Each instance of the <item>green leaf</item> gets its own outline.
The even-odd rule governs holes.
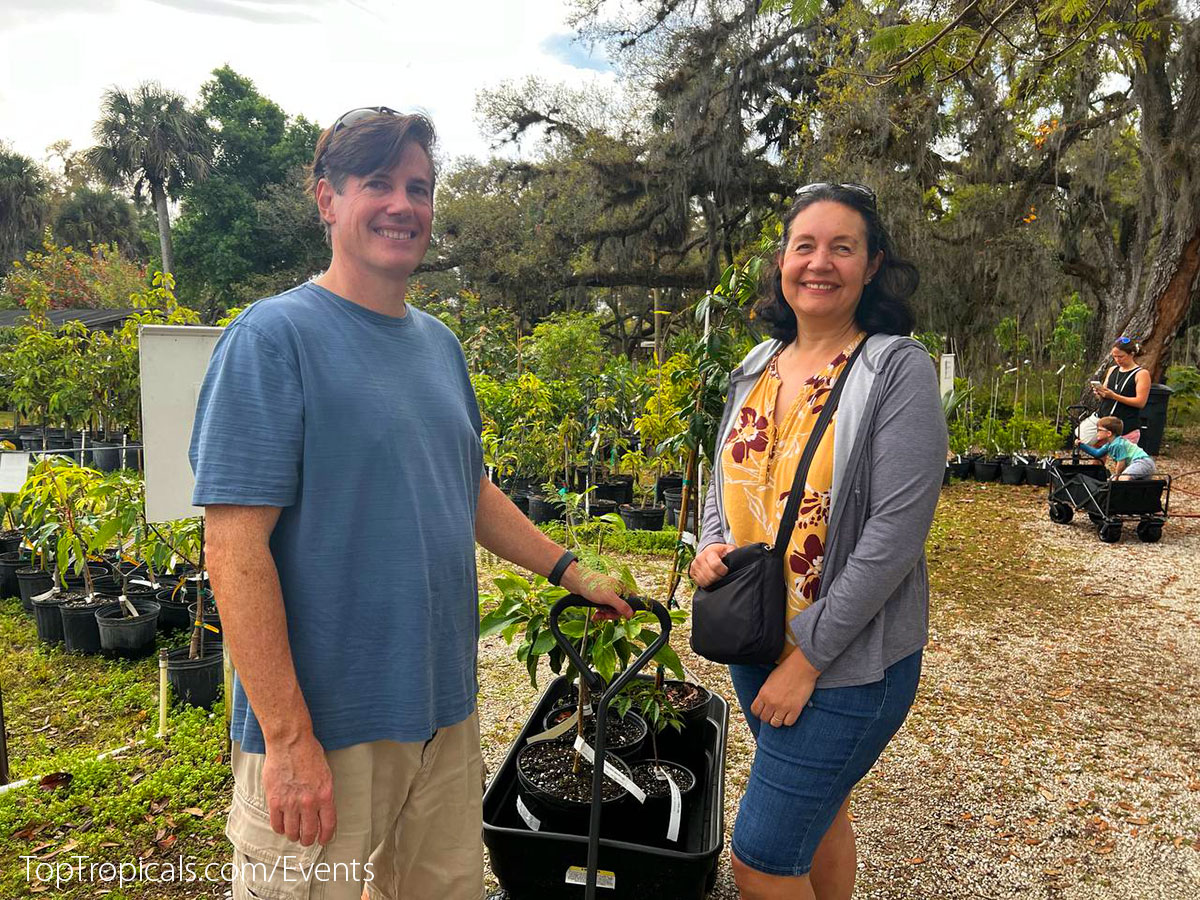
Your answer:
[[[552,647],[556,646],[556,642],[553,633],[548,630],[544,630],[539,633],[533,643],[531,654],[539,656],[543,655],[549,652]]]
[[[654,660],[665,667],[680,680],[684,679],[685,675],[682,663],[674,649],[668,644],[661,648],[655,656]]]
[[[592,661],[596,670],[606,682],[611,681],[617,667],[617,658],[611,644],[600,643],[594,646],[592,654]]]
[[[480,639],[489,637],[503,630],[508,626],[513,623],[514,619],[512,616],[504,614],[502,610],[495,610],[483,618],[480,623]],[[506,638],[506,642],[511,642],[511,638]]]

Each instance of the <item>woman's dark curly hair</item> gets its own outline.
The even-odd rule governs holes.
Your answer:
[[[796,317],[783,295],[779,259],[787,248],[792,222],[801,211],[816,202],[831,201],[851,208],[864,219],[870,259],[883,250],[883,259],[879,270],[864,289],[855,313],[856,324],[868,335],[878,333],[907,335],[914,330],[915,319],[908,302],[919,284],[919,273],[914,264],[899,257],[892,240],[880,218],[874,201],[861,191],[835,184],[827,184],[804,192],[793,204],[785,217],[779,253],[765,272],[765,295],[756,306],[756,315],[767,324],[772,337],[785,342],[795,341],[797,331]]]

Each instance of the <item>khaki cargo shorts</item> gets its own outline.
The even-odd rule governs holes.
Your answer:
[[[480,900],[483,894],[483,867],[481,810],[483,773],[477,712],[466,720],[437,732],[428,742],[373,741],[326,753],[333,777],[337,827],[330,844],[305,847],[272,830],[262,784],[263,754],[242,752],[235,742],[232,759],[235,787],[226,833],[234,848],[233,900],[359,900],[365,890],[370,900]]]

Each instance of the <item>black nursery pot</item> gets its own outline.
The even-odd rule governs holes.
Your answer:
[[[988,482],[995,481],[998,477],[1000,473],[1000,461],[997,459],[989,459],[979,458],[974,460],[973,465],[973,476],[975,481],[980,482]]]
[[[633,503],[633,476],[613,475],[608,480],[597,483],[596,488],[592,495],[596,499],[611,500],[618,504]]]
[[[108,598],[88,600],[81,595],[73,597],[60,597],[60,611],[65,649],[69,652],[88,654],[95,654],[101,651],[99,629],[95,614],[96,610],[106,602]]]
[[[1049,474],[1048,461],[1028,462],[1025,467],[1026,484],[1045,487],[1049,485]]]
[[[640,810],[631,815],[632,807],[627,803],[623,810],[631,836],[636,836],[645,845],[672,848],[678,848],[683,834],[682,823],[687,821],[690,805],[696,795],[697,780],[691,769],[672,761],[656,761],[649,759],[633,763],[630,768],[633,781],[647,794]],[[656,769],[666,769],[679,789],[681,797],[680,826],[675,840],[668,839],[668,830],[671,814],[671,795],[668,782],[657,775]]]
[[[539,494],[530,494],[528,498],[528,518],[535,524],[543,524],[561,520],[563,516],[563,509],[560,505]]]
[[[679,523],[680,508],[682,503],[682,487],[678,490],[665,491],[663,496],[667,510],[667,524],[678,527]],[[689,501],[689,506],[686,531],[695,532],[695,513],[694,508]]]
[[[205,637],[206,644],[210,642],[219,643],[221,639],[221,620],[218,612],[211,603],[206,602],[206,607],[204,615],[204,623],[217,629],[216,633],[206,630]],[[188,605],[188,613],[189,629],[194,626],[197,614],[197,601]]]
[[[522,491],[520,492],[512,492],[507,495],[513,503],[523,514],[528,515],[529,503],[529,498],[527,494]]]
[[[97,593],[112,594],[119,590],[119,583],[113,578],[111,567],[107,564],[95,562],[88,562],[87,567],[93,581],[94,588]],[[63,577],[63,584],[68,591],[78,592],[86,590],[86,580],[82,571],[77,575],[72,567]]]
[[[665,499],[665,494],[668,492],[680,493],[683,481],[683,476],[675,473],[657,477],[655,485],[655,500],[656,504],[663,504]]]
[[[11,529],[0,533],[0,555],[19,550],[23,536],[21,530]]]
[[[160,605],[160,611],[158,628],[164,632],[186,628],[194,621],[190,618],[188,607],[195,597],[189,594],[186,588],[167,587],[157,590],[152,598]]]
[[[160,606],[156,601],[133,599],[132,603],[139,613],[137,617],[125,617],[121,603],[110,603],[99,607],[95,612],[100,632],[101,648],[105,655],[127,658],[139,658],[149,655],[154,649]]]
[[[1017,462],[1016,459],[1002,459],[1000,462],[1000,479],[1003,484],[1012,485],[1016,485],[1021,484],[1025,480],[1026,466],[1023,462]]]
[[[219,643],[206,643],[203,657],[196,659],[189,659],[190,646],[185,646],[169,650],[167,658],[167,675],[174,694],[180,701],[198,707],[209,709],[219,695],[223,684],[223,653]]]
[[[627,504],[620,507],[619,514],[629,530],[662,531],[666,510],[665,506],[635,507]]]
[[[20,549],[0,554],[0,597],[15,597],[20,596],[20,585],[16,576],[16,570],[30,566],[31,558],[28,552]],[[23,599],[22,604],[27,611],[32,611],[32,605]]]
[[[642,717],[631,710],[624,717],[618,718],[614,710],[610,710],[606,725],[606,745],[608,752],[615,754],[627,760],[638,758],[644,748],[648,732],[647,724]],[[577,708],[573,703],[552,710],[544,717],[543,724],[547,730],[558,724],[570,715]],[[595,722],[594,717],[586,720],[584,730],[585,739],[590,744],[594,744]],[[573,729],[557,739],[561,742],[573,743],[577,732]]]
[[[617,511],[617,502],[613,500],[599,499],[593,497],[589,499],[589,514],[591,518],[597,518],[603,515],[614,513]]]
[[[518,796],[522,804],[539,826],[536,830],[568,834],[587,835],[591,805],[593,768],[585,761],[581,762],[577,777],[567,779],[565,773],[572,771],[576,754],[570,743],[547,741],[525,745],[518,754],[515,767],[518,781]],[[607,777],[602,802],[601,835],[616,837],[624,829],[627,816],[617,816],[617,810],[630,800],[628,791]],[[560,770],[573,796],[564,796],[553,789],[546,789],[544,771]],[[606,754],[606,760],[629,775],[628,764],[621,758]],[[526,818],[526,824],[532,829],[532,823]]]
[[[32,598],[46,592],[54,586],[53,576],[49,572],[30,566],[16,568],[15,573],[22,605],[27,611],[34,612]]]
[[[33,600],[32,602],[38,639],[44,643],[53,644],[63,643],[63,622],[60,611],[61,597],[56,595],[44,600]]]
[[[971,457],[957,456],[948,462],[948,467],[952,476],[961,479],[967,478],[971,472],[973,461]]]

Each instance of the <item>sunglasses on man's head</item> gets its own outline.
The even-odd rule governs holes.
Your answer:
[[[851,191],[860,195],[869,201],[873,209],[877,202],[877,197],[874,191],[868,186],[858,183],[814,182],[805,185],[798,189],[796,196],[799,197],[822,189],[835,188]]]
[[[341,129],[351,127],[370,118],[382,115],[398,116],[402,114],[386,106],[378,106],[374,107],[364,107],[352,109],[338,117],[332,128],[332,132],[336,132]]]

